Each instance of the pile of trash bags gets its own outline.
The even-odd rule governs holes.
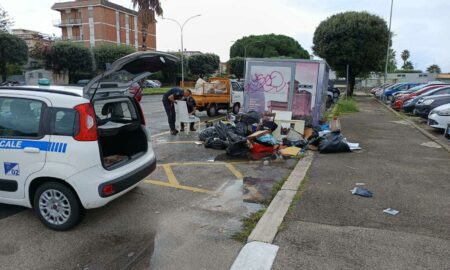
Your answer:
[[[238,115],[227,122],[221,121],[213,126],[209,126],[199,134],[199,139],[204,142],[205,148],[210,148],[220,150],[226,150],[226,154],[232,157],[250,157],[253,159],[260,159],[276,153],[285,148],[301,149],[303,153],[305,149],[317,150],[321,153],[330,153],[351,152],[351,145],[355,144],[348,143],[339,130],[331,131],[328,124],[320,125],[311,127],[313,132],[308,138],[304,138],[303,135],[291,129],[286,137],[279,141],[273,137],[272,132],[278,128],[275,122],[265,120],[258,112],[250,111],[250,112]]]
[[[249,148],[247,144],[248,125],[243,122],[231,123],[225,123],[221,121],[216,124],[216,125],[208,127],[199,134],[199,139],[204,142],[205,148],[210,148],[220,150],[226,150],[227,155],[234,157],[242,157],[246,156],[249,151]]]

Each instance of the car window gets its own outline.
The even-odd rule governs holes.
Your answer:
[[[44,103],[40,101],[29,99],[4,97],[0,97],[0,137],[39,137],[40,135],[41,120],[43,112]]]
[[[68,136],[72,136],[77,133],[78,125],[77,117],[77,113],[75,109],[57,108],[52,108],[51,113],[51,134],[54,135]]]
[[[450,88],[446,89],[443,89],[436,92],[435,95],[448,94],[450,93]]]
[[[109,100],[99,100],[95,102],[94,107],[97,118],[99,120],[99,124],[105,123],[109,121],[116,122],[129,122],[137,119],[137,115],[133,105],[129,99],[117,99],[113,100],[107,99]]]

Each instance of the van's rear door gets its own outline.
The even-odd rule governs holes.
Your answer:
[[[83,89],[84,98],[85,97],[92,100],[94,95],[104,96],[106,94],[129,94],[128,89],[133,83],[137,82],[154,73],[160,71],[164,68],[173,65],[178,62],[178,58],[176,56],[166,53],[154,51],[146,51],[144,52],[138,52],[130,54],[119,59],[112,63],[111,68],[91,80]]]

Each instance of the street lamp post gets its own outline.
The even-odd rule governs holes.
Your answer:
[[[389,35],[387,48],[386,59],[385,67],[384,80],[384,84],[386,84],[387,76],[388,67],[389,59],[390,50],[391,40],[392,35],[391,32],[391,25],[392,21],[393,7],[394,0],[391,0],[390,21],[389,19]]]
[[[183,22],[183,24],[176,20],[171,18],[163,18],[163,19],[175,22],[179,27],[180,28],[181,42],[181,68],[182,78],[181,87],[184,87],[184,54],[183,35],[183,31],[185,26],[187,22],[196,17],[202,16],[199,14],[190,17]]]

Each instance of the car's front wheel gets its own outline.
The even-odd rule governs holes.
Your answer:
[[[54,230],[63,231],[67,230],[75,226],[81,219],[83,209],[82,208],[75,193],[70,188],[63,184],[55,182],[46,182],[37,189],[34,196],[34,209],[39,218],[45,225]]]

